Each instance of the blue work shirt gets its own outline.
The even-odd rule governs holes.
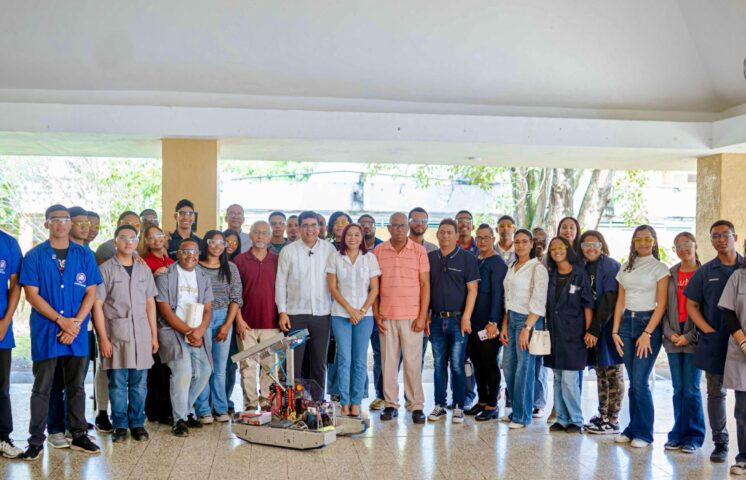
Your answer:
[[[620,263],[614,259],[602,254],[595,262],[595,277],[590,277],[591,263],[586,261],[584,263],[585,269],[589,276],[592,290],[595,286],[594,298],[594,317],[597,313],[605,294],[612,292],[618,292],[618,284],[616,277],[621,267]],[[613,307],[611,315],[602,326],[595,349],[589,352],[589,364],[602,368],[621,364],[623,360],[617,351],[612,337],[613,321]]]
[[[708,334],[700,333],[695,351],[694,366],[712,374],[723,375],[728,341],[730,335],[725,325],[723,310],[718,309],[720,298],[728,280],[733,272],[743,263],[742,255],[737,255],[736,266],[724,266],[717,257],[701,266],[693,275],[683,293],[689,299],[699,304],[704,320],[716,331]]]
[[[471,320],[471,325],[473,330],[478,331],[484,329],[488,322],[495,322],[500,327],[504,313],[504,289],[503,282],[508,270],[507,266],[500,255],[496,254],[486,258],[478,260],[478,265],[480,276],[480,281],[478,285],[478,291],[473,314]]]
[[[440,249],[429,253],[428,258],[430,266],[430,281],[431,285],[430,308],[435,316],[439,312],[463,312],[467,295],[467,283],[472,281],[479,280],[480,276],[477,258],[464,249],[457,246],[448,255],[442,256]]]
[[[22,260],[22,254],[18,243],[15,238],[0,229],[0,318],[5,316],[8,303],[8,283],[11,276],[19,274]],[[10,349],[15,347],[13,331],[12,318],[4,337],[0,341],[0,349]]]
[[[83,247],[71,241],[67,253],[64,272],[60,273],[55,253],[48,240],[28,251],[21,268],[20,284],[39,288],[40,296],[56,311],[63,317],[73,317],[77,315],[86,293],[86,288],[101,283],[101,276],[93,255]],[[41,314],[36,309],[32,309],[30,317],[31,343],[32,361],[39,361],[62,356],[88,356],[89,352],[87,329],[90,313],[86,316],[80,327],[80,333],[69,346],[60,342],[57,336],[60,330],[58,325]]]

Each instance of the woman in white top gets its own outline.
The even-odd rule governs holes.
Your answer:
[[[532,233],[525,229],[520,229],[515,233],[513,243],[517,259],[512,263],[504,280],[505,302],[505,314],[503,318],[500,340],[506,347],[503,360],[503,365],[509,397],[512,401],[512,413],[508,416],[502,417],[501,421],[510,422],[510,428],[515,429],[523,428],[531,422],[534,396],[535,367],[537,356],[529,354],[528,347],[532,329],[543,329],[548,283],[548,272],[535,256]]]
[[[617,443],[630,443],[632,447],[643,448],[653,442],[654,409],[649,383],[649,378],[662,344],[661,320],[666,310],[668,285],[670,274],[667,266],[659,261],[659,252],[655,230],[650,225],[640,225],[633,233],[628,261],[623,264],[617,275],[619,287],[612,331],[612,337],[618,352],[622,357],[630,380],[629,395],[630,422],[626,429],[616,438]]]
[[[361,225],[352,223],[346,226],[342,234],[339,251],[329,256],[326,268],[329,289],[333,297],[332,312],[332,328],[336,343],[337,385],[343,415],[360,416],[360,405],[367,382],[367,350],[374,323],[371,307],[379,291],[379,277],[381,273],[376,256],[368,253],[364,240],[364,234]]]

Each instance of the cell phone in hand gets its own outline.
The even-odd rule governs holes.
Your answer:
[[[485,328],[482,330],[477,333],[480,340],[481,341],[489,340],[488,339],[488,335]]]

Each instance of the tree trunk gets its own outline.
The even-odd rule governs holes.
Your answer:
[[[571,169],[554,169],[553,182],[551,189],[549,209],[545,223],[545,229],[551,238],[556,234],[556,228],[559,222],[562,218],[573,214],[573,195],[574,171]]]
[[[531,228],[538,227],[544,227],[544,223],[547,210],[548,199],[553,179],[553,169],[541,169],[541,179],[537,186],[538,193],[534,210],[532,217]]]
[[[519,227],[527,224],[528,216],[528,204],[527,199],[528,197],[527,168],[510,168],[513,198],[515,207],[514,210],[514,220]]]
[[[584,230],[592,230],[597,228],[601,218],[610,200],[612,191],[614,172],[610,170],[593,170],[591,176],[589,184],[583,198],[578,216],[579,223]]]

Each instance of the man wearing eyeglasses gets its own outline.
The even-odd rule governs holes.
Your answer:
[[[498,240],[495,246],[495,250],[503,259],[508,266],[516,260],[513,243],[513,237],[516,230],[515,220],[509,215],[503,215],[498,219],[497,226]],[[546,245],[546,233],[543,240]]]
[[[383,388],[385,407],[380,420],[387,421],[398,417],[399,403],[399,387],[398,382],[399,362],[402,362],[405,395],[408,400],[413,422],[418,424],[425,423],[422,375],[423,334],[427,326],[427,313],[430,300],[430,269],[425,248],[407,237],[407,216],[401,212],[395,212],[389,219],[388,229],[391,238],[374,249],[381,270],[380,293],[373,306],[373,313],[379,334],[382,356]]]
[[[201,243],[201,238],[196,235],[192,229],[196,219],[197,214],[195,210],[193,202],[187,199],[182,199],[177,203],[174,215],[177,228],[171,235],[168,245],[168,255],[175,261],[177,261],[177,251],[182,240],[189,238],[195,241],[199,246]]]
[[[179,438],[189,436],[189,428],[202,428],[202,424],[194,415],[194,404],[208,383],[212,371],[211,362],[212,355],[208,344],[202,340],[211,318],[211,303],[214,297],[210,279],[204,271],[196,268],[199,257],[199,243],[189,237],[180,241],[176,251],[177,262],[168,267],[167,272],[156,279],[158,294],[156,298],[158,314],[158,354],[162,362],[167,364],[171,371],[170,384],[170,396],[173,413],[172,433]],[[199,304],[203,306],[201,319],[193,317],[198,309],[192,304]]]
[[[98,287],[93,314],[102,360],[102,371],[108,372],[108,390],[112,406],[113,442],[125,441],[128,427],[135,441],[146,441],[149,437],[144,427],[145,413],[144,409],[147,386],[147,372],[154,363],[152,355],[158,351],[155,297],[157,293],[153,277],[148,266],[135,261],[133,253],[138,243],[138,232],[132,225],[122,225],[115,231],[116,255],[99,266],[103,281]]]
[[[429,217],[427,211],[421,207],[414,207],[409,213],[408,219],[409,223],[409,233],[408,238],[424,247],[427,253],[438,250],[438,245],[425,240],[424,235],[428,228]]]
[[[238,349],[242,351],[265,340],[279,332],[278,313],[275,301],[275,289],[279,256],[268,250],[270,235],[270,227],[267,221],[257,221],[251,226],[250,233],[253,245],[248,252],[239,255],[233,260],[240,274],[243,291],[243,305],[235,323]],[[269,404],[269,388],[272,382],[268,374],[270,368],[276,361],[274,355],[262,359],[262,368],[260,372],[260,388],[257,392],[257,363],[254,359],[241,362],[240,371],[245,411],[254,410],[258,407],[267,408]]]
[[[543,228],[539,227],[532,228],[532,233],[534,241],[534,249],[536,253],[536,257],[539,261],[543,261],[546,250],[547,242],[547,236],[546,232]],[[502,252],[498,252],[499,254]]]
[[[269,250],[278,255],[279,255],[284,246],[288,243],[287,239],[285,237],[286,221],[286,217],[284,213],[276,210],[269,215],[268,219],[272,234],[269,245]]]
[[[151,209],[145,209],[139,215],[141,223],[141,227],[139,230],[145,232],[149,227],[154,226],[159,227],[159,218],[155,210]]]
[[[363,229],[365,243],[368,250],[372,251],[375,247],[384,241],[376,236],[376,227],[375,220],[373,216],[369,214],[364,214],[359,217],[358,222]]]
[[[244,209],[241,205],[233,204],[227,208],[225,218],[228,228],[238,233],[241,245],[241,254],[249,251],[252,246],[252,241],[249,235],[243,231],[243,226],[245,219],[245,214]]]
[[[743,262],[743,257],[736,252],[736,242],[738,238],[733,224],[726,220],[717,220],[710,228],[710,240],[718,256],[698,268],[683,292],[687,298],[686,309],[700,333],[695,351],[694,366],[704,371],[707,383],[707,408],[712,437],[715,448],[710,457],[711,462],[722,463],[727,460],[729,436],[726,426],[726,390],[723,385],[723,379],[729,334],[725,324],[724,313],[717,305],[728,280],[733,273]]]
[[[457,235],[461,236],[457,223],[450,219],[443,219],[440,223],[437,234],[439,250],[428,254],[431,290],[430,299],[431,321],[429,328],[429,338],[432,346],[434,359],[435,407],[428,419],[435,422],[446,417],[446,390],[449,374],[449,364],[453,401],[452,423],[463,423],[467,389],[465,364],[468,336],[471,331],[471,318],[477,294],[477,284],[480,278],[477,258],[466,250],[456,244]]]
[[[279,326],[282,331],[309,329],[309,340],[296,348],[294,357],[296,377],[301,374],[304,356],[309,355],[310,380],[312,380],[311,393],[314,400],[322,400],[324,395],[327,371],[327,353],[329,345],[331,318],[331,297],[328,286],[325,268],[328,257],[336,251],[331,243],[319,238],[319,227],[317,213],[310,211],[304,211],[299,216],[301,241],[290,243],[280,251],[275,288],[275,301],[279,314]]]
[[[58,363],[62,367],[68,406],[68,418],[73,437],[70,448],[88,453],[99,453],[99,447],[86,435],[84,374],[89,352],[88,338],[85,333],[95,297],[97,284],[101,282],[100,274],[93,257],[83,247],[69,240],[70,220],[69,210],[61,205],[53,205],[45,211],[45,226],[49,231],[49,239],[29,251],[22,264],[20,282],[24,289],[26,298],[33,308],[30,317],[31,340],[34,380],[30,402],[29,445],[23,457],[30,461],[39,459],[42,455],[49,408],[49,397]]]
[[[475,240],[472,235],[473,225],[473,216],[468,210],[462,210],[457,213],[455,220],[456,220],[457,225],[458,245],[463,249],[469,252],[476,257],[478,256],[478,248]]]
[[[116,254],[116,246],[113,238],[100,245],[96,251],[96,261],[98,265],[100,265],[111,258]],[[139,232],[142,224],[139,215],[133,211],[125,211],[118,217],[117,226],[118,227],[122,225],[129,225],[134,227]]]

